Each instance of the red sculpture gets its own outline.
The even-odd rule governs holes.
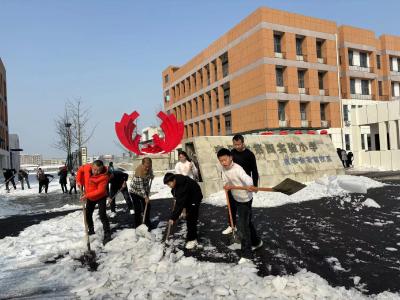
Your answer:
[[[173,114],[168,115],[160,111],[157,115],[162,121],[161,126],[160,126],[164,133],[164,139],[161,139],[157,134],[153,135],[153,144],[148,144],[140,149],[139,145],[141,137],[139,134],[134,135],[135,126],[134,121],[139,117],[139,113],[135,111],[129,115],[125,113],[119,122],[115,122],[115,130],[118,138],[124,147],[138,155],[149,154],[167,153],[173,151],[180,143],[183,137],[184,131],[184,126],[183,122],[178,122]]]

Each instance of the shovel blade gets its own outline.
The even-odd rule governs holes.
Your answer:
[[[289,178],[287,178],[277,185],[273,187],[273,190],[283,193],[287,195],[291,195],[299,191],[305,187],[307,186],[299,182]]]

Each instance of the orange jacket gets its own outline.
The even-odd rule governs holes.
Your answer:
[[[109,176],[107,172],[107,168],[105,166],[102,173],[98,175],[93,175],[91,170],[92,164],[88,164],[81,166],[78,170],[76,178],[77,184],[83,186],[85,190],[85,194],[87,199],[92,201],[96,201],[102,199],[108,195],[107,191],[107,187],[109,179]]]

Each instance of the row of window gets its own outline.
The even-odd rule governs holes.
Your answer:
[[[218,65],[217,60],[221,60],[222,70],[222,76],[225,77],[229,74],[229,68],[228,53],[226,52],[220,56],[216,59],[212,61],[201,69],[197,71],[179,83],[175,85],[171,88],[172,97],[177,100],[182,98],[191,93],[202,89],[204,85],[208,86],[212,83],[211,80],[211,68],[214,73],[214,82],[215,82],[222,78],[218,78]],[[166,102],[170,100],[170,94],[167,90],[163,98]],[[166,84],[169,80],[169,76],[165,74],[164,80]],[[206,78],[202,75],[204,74]]]
[[[216,106],[217,110],[220,106],[220,101],[218,93],[218,88],[216,88],[211,91],[209,91],[205,94],[197,97],[192,100],[182,104],[177,107],[173,109],[174,113],[179,119],[183,119],[188,120],[194,117],[192,103],[193,103],[195,111],[198,116],[200,111],[202,115],[203,114],[213,111],[212,102],[211,92],[215,92]],[[221,86],[223,91],[223,100],[224,106],[230,105],[231,101],[230,96],[230,83],[228,82]],[[205,95],[207,96],[208,100],[208,111],[206,111],[205,106],[206,102]],[[201,110],[198,109],[201,108]],[[185,116],[185,118],[182,117]]]
[[[284,36],[285,32],[280,32],[274,31],[274,52],[277,54],[281,54],[285,52],[286,51],[282,51],[283,47],[282,46],[282,40]],[[295,38],[296,48],[296,54],[300,60],[304,60],[304,44],[305,36],[298,35],[297,34]],[[326,40],[322,39],[316,39],[316,54],[318,59],[323,59],[323,46]]]
[[[212,135],[222,135],[221,128],[221,120],[220,116],[216,116],[215,118],[216,124],[215,132],[214,129],[214,123],[213,118],[210,118],[191,124],[185,126],[186,131],[185,133],[186,137],[193,136],[195,136],[196,132],[198,136],[200,133]],[[227,113],[223,115],[223,116],[225,128],[225,135],[230,135],[232,132],[232,128],[231,113]],[[209,132],[207,132],[207,131],[207,126],[208,124]]]
[[[275,68],[276,76],[276,86],[279,87],[285,87],[284,77],[284,73],[286,69],[286,67],[282,66],[278,66]],[[298,81],[298,88],[301,89],[305,89],[305,77],[307,70],[305,69],[298,69],[297,73]],[[325,76],[327,72],[325,71],[318,71],[318,82],[319,88],[320,90],[324,90],[325,86],[324,81]]]
[[[278,104],[278,117],[279,121],[286,121],[287,119],[286,113],[287,107],[287,101],[279,101]],[[300,117],[301,121],[307,121],[309,118],[307,111],[310,104],[309,102],[300,102]],[[328,103],[320,103],[320,117],[321,121],[327,121],[326,118],[326,112],[328,105]]]

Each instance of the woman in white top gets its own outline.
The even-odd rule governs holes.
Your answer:
[[[178,174],[184,175],[196,180],[198,177],[198,171],[195,165],[190,159],[185,151],[180,151],[178,155],[179,161],[176,165],[175,168],[175,173]]]

